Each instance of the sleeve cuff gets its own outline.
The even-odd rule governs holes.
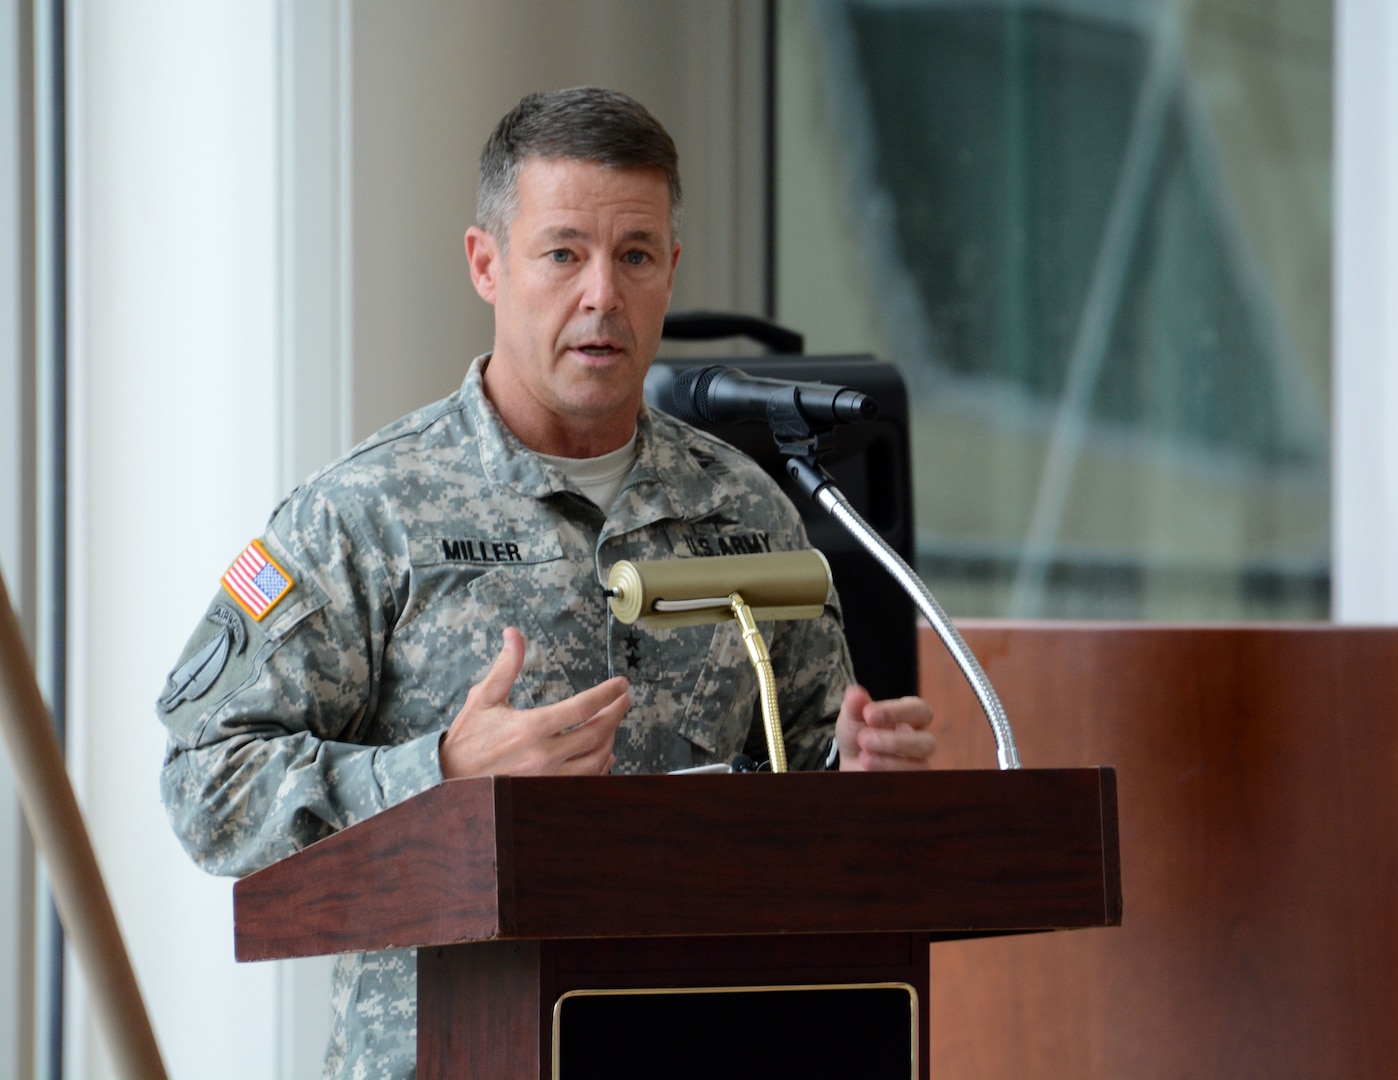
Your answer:
[[[379,748],[375,755],[374,774],[382,792],[384,809],[393,806],[441,783],[443,778],[439,759],[440,731],[427,734],[402,744]]]

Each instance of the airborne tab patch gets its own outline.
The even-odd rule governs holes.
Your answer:
[[[267,553],[259,541],[253,539],[221,579],[224,587],[237,602],[254,620],[261,621],[294,586],[294,581]]]
[[[241,655],[246,645],[247,637],[241,617],[232,607],[219,603],[205,618],[219,628],[218,633],[168,676],[166,692],[157,703],[161,711],[168,712],[185,702],[196,700],[207,692],[222,673],[231,655]]]

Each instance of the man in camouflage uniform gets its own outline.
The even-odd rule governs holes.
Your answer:
[[[656,352],[678,258],[679,181],[673,142],[642,106],[620,95],[588,89],[527,97],[500,123],[482,155],[478,221],[465,238],[473,283],[496,312],[494,351],[472,363],[460,391],[389,426],[294,491],[233,565],[169,680],[157,707],[170,735],[161,788],[175,831],[200,865],[214,873],[243,875],[456,775],[650,773],[728,760],[750,743],[762,746],[757,681],[734,623],[664,630],[619,624],[609,613],[601,586],[615,561],[691,556],[695,550],[786,550],[807,546],[798,515],[769,478],[735,450],[643,405],[641,383]],[[929,708],[915,699],[875,703],[853,682],[834,597],[823,618],[762,626],[771,651],[792,767],[924,768],[933,750]],[[326,1076],[412,1077],[415,1065],[415,960],[411,950],[340,958],[333,979],[335,1018]]]

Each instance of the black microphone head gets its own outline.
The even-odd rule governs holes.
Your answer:
[[[876,418],[879,410],[876,401],[867,395],[851,389],[841,389],[835,396],[832,405],[837,418],[845,422],[856,422],[869,421]]]
[[[701,368],[691,368],[684,371],[674,380],[671,389],[671,413],[688,423],[715,422],[708,403],[709,386],[728,369],[719,365],[711,365]]]

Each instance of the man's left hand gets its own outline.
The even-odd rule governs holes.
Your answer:
[[[846,689],[836,727],[836,739],[839,749],[839,766],[842,771],[868,771],[930,769],[936,741],[931,729],[933,714],[931,706],[920,698],[910,697],[875,702],[863,687],[854,684]]]

